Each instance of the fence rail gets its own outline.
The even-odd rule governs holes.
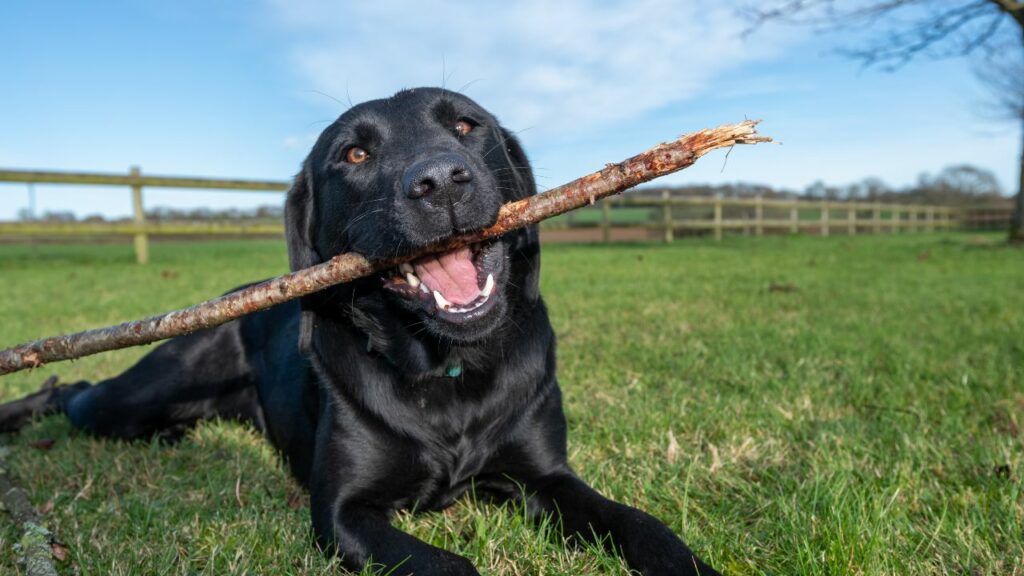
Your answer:
[[[739,230],[755,235],[770,233],[809,233],[823,235],[948,230],[976,220],[970,217],[972,211],[946,206],[855,201],[829,201],[764,198],[726,198],[722,196],[677,196],[666,190],[659,197],[648,193],[605,199],[600,204],[544,223],[547,229],[582,228],[599,229],[598,240],[611,241],[613,231],[625,228],[643,230],[668,242],[673,241],[677,232],[708,233],[720,240],[726,232]],[[284,192],[291,186],[289,181],[202,178],[144,175],[137,166],[125,174],[11,170],[0,169],[0,183],[48,184],[127,187],[131,193],[133,216],[132,222],[94,223],[0,222],[0,236],[34,237],[45,236],[133,236],[137,262],[148,262],[148,240],[150,236],[229,235],[262,235],[283,233],[281,223],[255,222],[153,222],[145,217],[143,191],[145,187],[260,192]],[[991,210],[985,212],[986,223],[994,222]]]
[[[130,188],[133,208],[133,223],[104,223],[46,224],[33,222],[25,223],[0,223],[0,235],[27,236],[84,236],[133,235],[137,263],[146,263],[149,259],[148,239],[150,235],[199,235],[226,234],[233,235],[281,233],[282,225],[186,223],[151,223],[146,220],[143,199],[143,188],[213,189],[231,191],[270,192],[282,192],[287,190],[291,183],[287,181],[201,178],[149,175],[143,175],[139,167],[133,165],[128,174],[50,171],[0,170],[0,183],[50,184],[112,186],[126,186]]]
[[[31,183],[85,185],[174,188],[187,189],[207,189],[278,192],[286,191],[291,185],[291,181],[272,181],[260,180],[203,178],[143,175],[138,167],[133,167],[129,174],[76,172],[48,171],[0,170],[0,182],[17,183]]]
[[[711,230],[717,239],[721,239],[725,230],[741,229],[761,236],[767,231],[786,231],[794,233],[811,229],[826,237],[835,231],[853,235],[863,232],[908,231],[951,229],[957,226],[962,209],[945,206],[849,201],[826,201],[754,198],[684,197],[663,194],[661,198],[623,197],[603,200],[601,228],[611,227],[611,215],[615,206],[648,208],[661,211],[661,217],[638,225],[665,230],[665,241],[671,241],[675,230]],[[674,211],[676,207],[705,207],[711,209],[703,218],[677,219]],[[742,210],[739,216],[726,217],[726,208],[752,209]]]

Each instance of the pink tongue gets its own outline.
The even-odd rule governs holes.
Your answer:
[[[432,255],[421,259],[413,264],[416,275],[423,281],[430,290],[439,292],[448,301],[457,305],[465,305],[475,300],[480,294],[477,277],[477,271],[472,259],[472,252],[467,246],[441,255]]]

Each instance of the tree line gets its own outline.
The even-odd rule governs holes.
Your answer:
[[[969,165],[955,165],[944,168],[936,174],[922,173],[914,184],[902,187],[892,187],[879,178],[871,177],[843,185],[832,185],[819,180],[800,190],[773,187],[769,185],[739,182],[717,185],[691,184],[668,187],[644,187],[626,193],[641,196],[659,197],[666,188],[674,195],[680,195],[712,197],[719,194],[727,198],[750,198],[761,196],[766,199],[846,200],[892,203],[911,203],[950,206],[964,208],[1008,207],[1011,203],[992,171]],[[145,217],[152,222],[271,221],[280,221],[283,216],[283,206],[267,204],[251,208],[178,208],[158,206],[145,210]],[[79,219],[74,212],[66,210],[47,211],[34,218],[28,209],[21,209],[18,220],[57,223],[106,223],[131,221],[130,216],[109,219],[99,214],[92,214]]]
[[[831,185],[819,180],[800,190],[778,188],[763,184],[733,183],[718,185],[689,185],[640,189],[633,193],[658,198],[665,189],[676,195],[684,195],[712,197],[719,194],[727,198],[750,198],[758,196],[768,199],[837,200],[939,205],[963,208],[1006,207],[1012,205],[994,174],[985,169],[969,165],[955,165],[946,167],[936,174],[922,173],[913,184],[901,187],[892,187],[879,178],[871,177],[843,185]]]

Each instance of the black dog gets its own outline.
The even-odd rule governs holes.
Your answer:
[[[98,435],[127,439],[157,435],[175,437],[199,420],[214,417],[241,419],[264,431],[286,459],[294,476],[310,490],[313,529],[321,546],[341,556],[345,566],[357,570],[370,562],[420,576],[478,574],[467,559],[433,547],[390,526],[389,515],[398,509],[435,510],[445,508],[469,488],[500,499],[523,498],[533,516],[558,515],[566,536],[605,541],[643,575],[714,575],[667,527],[650,515],[602,497],[574,474],[566,459],[566,424],[555,374],[555,339],[538,286],[540,265],[537,229],[528,228],[488,243],[425,258],[387,274],[327,290],[296,304],[288,304],[163,344],[123,374],[95,385],[84,382],[48,389],[0,408],[0,429],[15,430],[36,415],[64,411],[75,427]],[[351,250],[375,259],[396,256],[454,234],[492,225],[502,204],[536,193],[529,163],[518,142],[489,113],[464,96],[439,89],[415,89],[353,107],[322,133],[287,196],[286,210],[287,242],[292,270],[306,267]]]

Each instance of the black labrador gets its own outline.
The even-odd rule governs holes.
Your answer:
[[[94,385],[84,382],[45,389],[20,401],[0,406],[0,429],[15,430],[40,414],[64,412],[77,429],[112,438],[177,437],[199,420],[217,417],[245,420],[264,432],[286,459],[293,475],[310,490],[312,523],[317,541],[355,571],[371,563],[418,576],[479,574],[467,559],[431,546],[389,525],[389,516],[398,509],[440,510],[470,489],[500,499],[523,499],[532,516],[557,515],[566,536],[605,542],[623,556],[631,568],[647,576],[715,575],[672,531],[651,515],[600,496],[572,471],[566,458],[566,425],[555,370],[555,339],[539,289],[540,252],[535,226],[508,234],[497,240],[422,259],[380,276],[368,278],[163,344],[119,376]],[[428,87],[353,106],[319,136],[286,198],[286,233],[291,269],[304,268],[351,250],[375,259],[392,257],[457,233],[483,229],[494,222],[501,204],[535,194],[533,175],[520,144],[491,114],[463,95]]]

